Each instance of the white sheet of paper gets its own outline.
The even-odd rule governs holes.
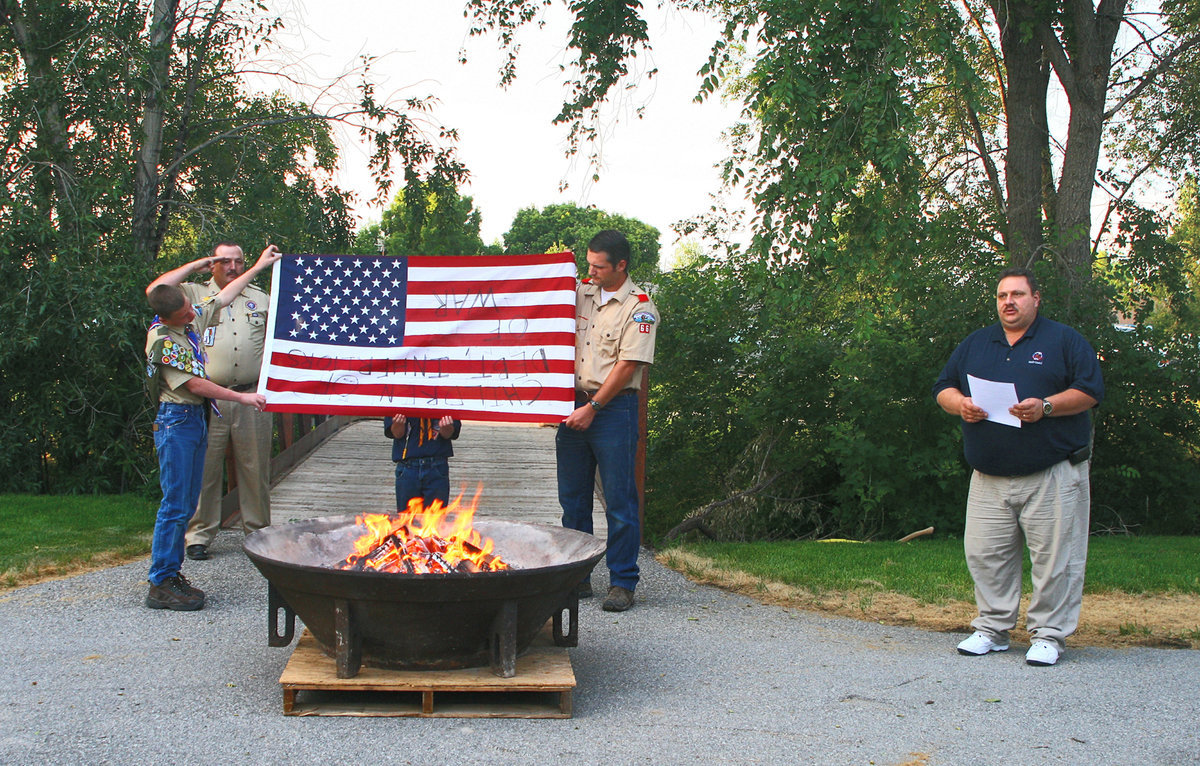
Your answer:
[[[986,419],[1000,424],[1020,428],[1022,423],[1017,417],[1010,414],[1009,409],[1018,403],[1015,384],[992,381],[968,375],[968,381],[971,397],[974,403],[988,414]]]

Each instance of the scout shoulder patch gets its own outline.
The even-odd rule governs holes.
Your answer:
[[[656,317],[652,312],[640,311],[632,315],[632,321],[641,324],[654,324],[656,321]]]
[[[650,297],[644,293],[640,293],[636,296],[639,302],[650,302]]]

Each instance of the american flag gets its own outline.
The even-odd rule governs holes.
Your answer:
[[[574,408],[575,264],[571,252],[550,254],[509,256],[422,256],[286,255],[274,265],[272,296],[259,392],[267,396],[269,411],[331,414],[437,416],[449,414],[461,419],[520,422],[560,422]]]

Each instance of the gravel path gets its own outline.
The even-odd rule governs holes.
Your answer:
[[[983,658],[963,658],[953,651],[960,637],[791,611],[693,584],[643,554],[644,576],[636,608],[620,616],[600,611],[598,598],[584,603],[580,617],[580,647],[570,650],[578,683],[570,720],[426,719],[282,716],[278,678],[292,651],[266,646],[266,583],[241,553],[239,533],[221,532],[207,562],[188,562],[184,571],[209,594],[209,607],[193,614],[146,610],[145,562],[19,589],[0,596],[0,675],[5,687],[0,712],[0,764],[358,763],[623,764],[727,763],[898,764],[1199,764],[1200,655],[1188,650],[1070,648],[1056,668],[1035,668],[1024,665],[1022,646]]]

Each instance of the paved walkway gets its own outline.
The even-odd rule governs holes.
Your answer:
[[[1025,666],[1022,647],[981,658],[964,658],[953,651],[960,637],[777,608],[692,583],[643,554],[643,576],[635,608],[621,615],[602,612],[596,599],[584,603],[579,619],[580,645],[570,652],[578,685],[570,720],[529,720],[284,717],[278,679],[293,650],[267,647],[266,584],[241,551],[239,534],[226,531],[217,536],[211,561],[187,563],[186,573],[209,594],[209,605],[198,613],[173,613],[144,609],[145,561],[0,594],[0,764],[322,763],[659,764],[1199,764],[1200,653],[1176,650],[1072,648],[1053,669]],[[334,501],[367,484],[386,507],[389,465],[372,464],[387,445],[373,439],[352,453],[352,468],[328,474]],[[319,476],[324,449],[296,472]],[[532,430],[517,441],[532,443],[546,434]],[[467,475],[465,445],[457,472]]]

